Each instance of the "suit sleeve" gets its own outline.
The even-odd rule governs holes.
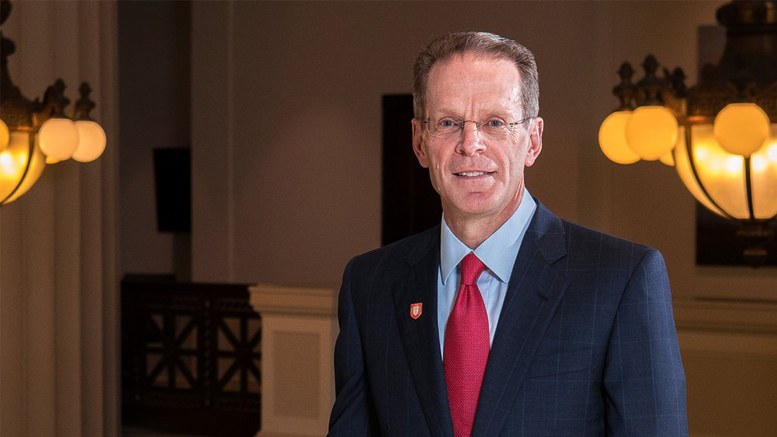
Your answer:
[[[328,436],[367,436],[378,435],[376,428],[375,411],[370,397],[370,393],[365,367],[361,338],[356,320],[351,287],[352,266],[355,260],[351,260],[345,270],[342,284],[339,295],[338,316],[340,332],[336,341],[334,359],[336,390],[336,399],[331,413]]]
[[[688,436],[685,379],[673,316],[670,288],[664,260],[658,251],[651,250],[646,253],[633,272],[620,301],[610,336],[604,378],[607,436]]]

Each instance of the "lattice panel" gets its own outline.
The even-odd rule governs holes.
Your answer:
[[[220,411],[231,414],[245,414],[255,418],[260,409],[261,373],[261,320],[248,303],[247,286],[235,291],[236,286],[196,285],[188,284],[192,289],[176,284],[169,294],[162,290],[144,290],[132,295],[125,293],[122,300],[123,360],[122,376],[125,408],[163,407],[196,409],[203,413]]]
[[[226,392],[259,393],[261,376],[260,369],[261,355],[260,351],[261,325],[259,320],[253,318],[225,317],[220,320],[217,330],[217,372],[220,390]]]

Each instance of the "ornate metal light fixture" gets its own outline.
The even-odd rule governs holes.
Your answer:
[[[686,89],[684,72],[678,67],[671,72],[664,67],[659,75],[659,64],[651,54],[643,62],[644,77],[636,83],[632,83],[633,68],[625,62],[619,70],[621,81],[612,91],[620,100],[620,106],[602,122],[599,133],[599,143],[604,154],[615,163],[628,164],[642,160],[659,160],[668,165],[673,165],[686,187],[702,205],[722,217],[739,222],[741,226],[739,234],[748,244],[743,256],[756,264],[766,256],[765,244],[774,236],[769,224],[777,218],[777,1],[734,1],[717,9],[717,21],[727,29],[727,39],[723,54],[717,66],[704,65],[698,85]]]
[[[4,37],[0,29],[0,206],[13,201],[29,190],[41,175],[46,165],[72,158],[80,162],[88,162],[97,159],[105,149],[106,135],[102,128],[90,118],[89,113],[96,106],[89,98],[91,89],[85,81],[79,89],[80,98],[74,105],[71,118],[66,115],[65,111],[70,102],[64,95],[65,85],[61,78],[46,90],[42,100],[29,101],[11,81],[8,70],[8,56],[15,52],[15,43]],[[9,0],[0,0],[0,25],[4,24],[11,12],[11,6]]]

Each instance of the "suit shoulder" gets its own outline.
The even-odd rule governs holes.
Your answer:
[[[593,241],[600,241],[602,244],[610,246],[625,246],[637,248],[643,251],[653,250],[654,249],[646,245],[615,236],[596,230],[584,226],[579,224],[562,219],[565,231],[569,239],[581,239]]]
[[[600,266],[621,269],[634,268],[647,253],[654,253],[660,255],[655,249],[617,237],[562,219],[556,215],[535,198],[538,208],[526,235],[533,235],[548,260],[556,260],[566,255],[564,262],[576,268],[583,266],[594,269]]]
[[[356,256],[349,261],[349,265],[352,269],[359,270],[365,269],[370,270],[374,270],[383,265],[390,264],[407,259],[411,260],[426,255],[429,250],[439,246],[440,227],[439,225],[422,232],[402,239],[384,246]]]
[[[601,298],[622,301],[623,293],[633,285],[633,290],[642,290],[646,293],[651,293],[651,299],[665,301],[669,295],[668,273],[663,257],[659,251],[648,246],[623,239],[568,222],[564,222],[564,229],[567,245],[567,254],[561,265],[573,286],[567,293],[571,299],[589,296],[591,280],[598,284],[596,289],[605,292],[597,294]],[[635,296],[633,292],[630,299]]]
[[[569,255],[574,258],[596,256],[602,264],[628,264],[635,265],[646,257],[652,258],[656,257],[663,260],[659,251],[646,245],[634,242],[585,227],[581,225],[564,220],[562,220],[566,236]]]

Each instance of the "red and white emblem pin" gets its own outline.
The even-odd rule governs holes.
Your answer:
[[[421,316],[422,312],[422,303],[418,302],[420,303],[414,303],[410,305],[410,314],[411,318],[416,319],[417,319]]]

